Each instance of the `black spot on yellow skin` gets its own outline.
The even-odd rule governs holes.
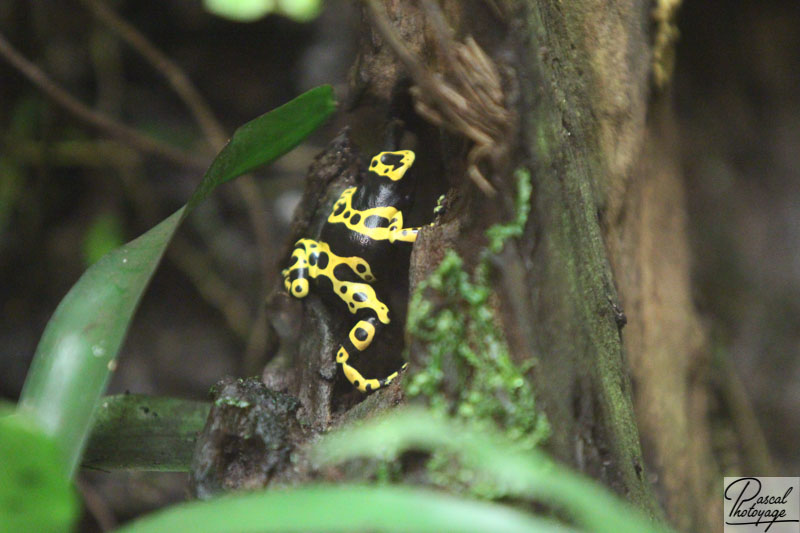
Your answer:
[[[378,261],[381,266],[394,260],[392,254],[375,258],[377,249],[384,255],[384,248],[376,248],[381,241],[391,244],[397,242],[414,243],[420,228],[403,226],[403,213],[395,202],[406,201],[408,189],[396,189],[392,182],[400,182],[415,160],[414,153],[410,151],[380,152],[372,158],[367,179],[382,180],[376,188],[363,188],[354,204],[357,187],[349,187],[342,192],[333,207],[322,230],[322,235],[334,236],[329,240],[300,239],[295,245],[289,267],[283,270],[284,284],[291,295],[301,298],[307,296],[311,284],[323,294],[335,295],[359,320],[351,329],[336,355],[336,361],[341,367],[346,378],[360,391],[369,392],[387,385],[399,375],[399,370],[382,379],[367,379],[349,363],[351,354],[365,351],[371,344],[379,329],[390,322],[388,308],[378,297],[372,284],[376,279],[369,262]],[[372,251],[363,256],[338,256],[341,244],[356,244],[364,247],[351,249]],[[368,198],[374,189],[376,197]]]
[[[392,167],[390,171],[396,171],[403,166],[404,156],[400,154],[385,153],[381,155],[380,162],[388,167]],[[389,170],[387,168],[387,173]]]
[[[387,218],[375,215],[371,215],[366,217],[363,224],[367,227],[379,228],[380,227],[388,227],[390,222]]]
[[[393,206],[376,207],[362,210],[354,209],[352,205],[353,198],[356,188],[352,186],[342,192],[334,210],[328,217],[327,222],[333,224],[342,223],[351,231],[377,241],[386,240],[392,243],[397,241],[414,242],[419,228],[403,228],[403,213]],[[392,220],[392,228],[387,228],[383,226],[374,226],[365,222],[374,216]],[[354,213],[360,215],[355,223],[351,218]],[[399,233],[404,229],[408,230],[406,234]],[[339,205],[343,205],[340,210]]]
[[[329,263],[329,259],[328,255],[324,252],[323,252],[319,254],[318,263],[318,267],[321,271],[322,270],[326,269]]]
[[[316,282],[318,287],[324,292],[329,292],[333,290],[333,283],[331,279],[326,277],[318,277]]]
[[[372,342],[377,330],[375,319],[369,319],[365,320],[360,320],[351,330],[348,336],[348,340],[352,348],[360,352],[362,352],[367,349]]]

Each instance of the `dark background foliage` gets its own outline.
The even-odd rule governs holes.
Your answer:
[[[800,71],[792,66],[800,62],[800,4],[791,1],[745,2],[686,2],[678,22],[683,36],[679,43],[674,90],[689,203],[697,305],[711,323],[715,350],[732,360],[749,393],[781,475],[798,471],[800,460],[796,444],[800,433],[800,200]]]

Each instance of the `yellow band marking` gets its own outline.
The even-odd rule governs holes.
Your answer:
[[[357,323],[350,331],[349,338],[355,348],[360,351],[364,351],[371,343],[375,334],[375,327],[370,322],[362,320]],[[364,336],[363,340],[359,340],[358,336]]]

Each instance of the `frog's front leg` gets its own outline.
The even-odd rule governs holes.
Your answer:
[[[397,211],[395,215],[391,218],[389,226],[389,241],[393,243],[398,241],[414,243],[421,228],[419,227],[403,227],[403,215],[402,211]]]
[[[369,347],[377,332],[384,326],[376,316],[370,316],[359,321],[350,331],[347,339],[340,347],[336,356],[336,362],[340,365],[345,376],[355,388],[362,392],[372,392],[391,383],[408,365],[405,364],[397,371],[382,379],[367,379],[355,368],[349,363],[350,357],[356,353],[363,352]]]
[[[316,246],[316,242],[309,239],[300,239],[296,244],[291,256],[291,261],[289,266],[281,272],[284,279],[284,286],[291,295],[297,298],[304,298],[309,293],[309,246],[312,242]]]
[[[401,211],[397,211],[391,219],[389,226],[389,242],[401,241],[408,242],[415,242],[421,227],[413,227],[403,228],[403,215]],[[437,204],[433,211],[434,216],[434,220],[427,225],[434,226],[439,219],[443,216],[446,210],[445,201],[445,195],[441,195],[437,200]]]
[[[347,275],[347,273],[368,283],[374,282],[375,278],[368,263],[360,257],[341,257],[333,253],[327,243],[310,239],[300,239],[296,243],[292,253],[290,265],[281,272],[284,279],[284,286],[291,295],[297,298],[304,298],[309,292],[309,280],[316,280],[321,277],[330,280],[335,286],[340,283],[336,276]],[[344,266],[344,270],[339,270],[340,266]]]

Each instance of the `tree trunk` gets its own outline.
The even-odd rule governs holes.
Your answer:
[[[516,217],[514,169],[528,168],[532,181],[531,210],[521,234],[490,259],[495,319],[519,368],[536,361],[525,373],[553,431],[545,446],[556,457],[591,475],[654,516],[665,516],[682,531],[720,531],[719,473],[712,457],[707,405],[709,358],[707,339],[691,300],[684,192],[678,167],[668,89],[677,0],[510,1],[446,0],[435,10],[430,2],[383,0],[376,12],[365,6],[360,49],[346,103],[349,127],[312,166],[290,241],[315,234],[342,188],[356,182],[365,158],[385,147],[383,131],[395,131],[398,144],[416,146],[415,170],[425,176],[412,217],[423,223],[440,193],[448,190],[448,212],[435,227],[422,230],[410,260],[410,293],[434,271],[448,248],[463,258],[467,272],[486,259],[486,229]],[[338,344],[352,324],[312,294],[301,307],[278,286],[269,303],[276,355],[263,376],[267,385],[299,397],[306,426],[320,432],[345,420],[405,401],[399,383],[362,400],[341,377],[333,361]],[[502,78],[501,110],[471,105],[451,116],[436,88],[441,81],[469,100],[469,75],[457,72],[453,52],[472,35]],[[402,329],[388,332],[377,352],[398,354],[404,336],[411,364],[405,382],[431,359],[425,341]],[[442,390],[455,403],[460,378],[452,377]],[[472,113],[488,113],[477,127],[458,121]],[[371,367],[377,373],[397,367],[397,359]],[[409,299],[401,282],[400,293],[389,298],[394,303]],[[491,141],[480,140],[484,126]]]

